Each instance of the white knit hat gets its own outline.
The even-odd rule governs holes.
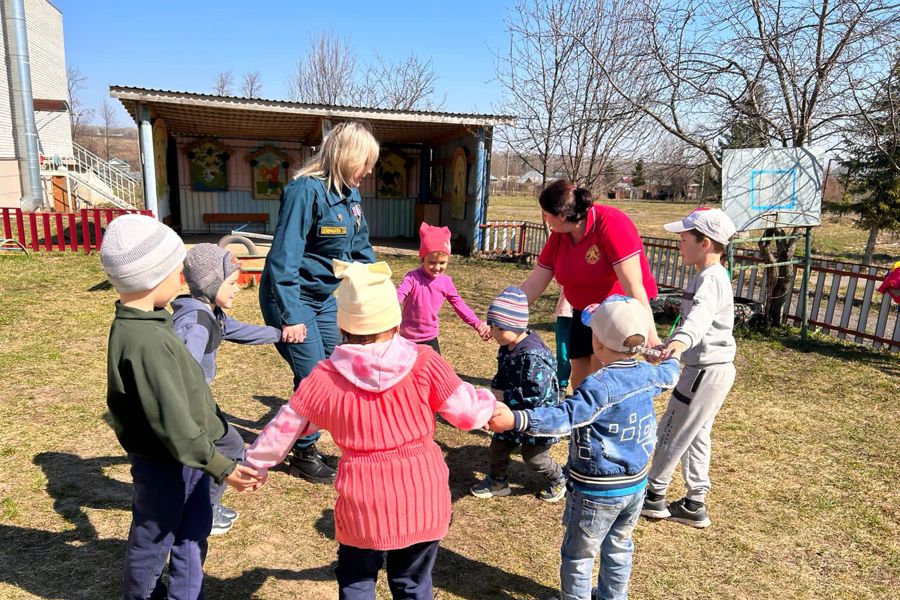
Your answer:
[[[100,251],[101,263],[108,276],[110,282],[118,293],[132,293],[151,290],[157,286],[179,266],[185,258],[186,252],[182,241],[174,231],[154,218],[149,216],[135,214],[125,214],[114,219],[108,227],[104,235]]]
[[[355,335],[369,335],[385,332],[400,325],[402,317],[396,289],[391,280],[391,269],[385,261],[369,264],[355,262],[349,263],[334,258],[333,267],[335,276],[342,280],[337,291],[337,325],[342,330]]]
[[[618,352],[636,352],[646,341],[650,326],[649,314],[646,308],[635,299],[631,297],[616,294],[609,297],[601,303],[588,306],[582,312],[581,318],[584,325],[590,326],[594,335],[601,344],[611,350]],[[624,343],[627,339],[635,335],[643,336],[643,342],[638,346],[629,346]]]

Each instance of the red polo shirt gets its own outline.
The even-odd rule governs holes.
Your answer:
[[[654,298],[659,294],[644,251],[642,241],[634,224],[626,214],[615,207],[596,204],[588,212],[584,237],[576,244],[570,234],[551,233],[538,259],[538,265],[552,271],[558,283],[562,286],[565,297],[575,309],[582,309],[590,304],[601,302],[611,295],[625,293],[613,268],[617,264],[634,256],[640,256],[643,285],[648,298]]]

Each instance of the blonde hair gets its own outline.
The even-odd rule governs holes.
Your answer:
[[[374,166],[379,154],[379,145],[374,137],[368,124],[358,121],[347,121],[335,125],[323,142],[318,152],[305,162],[294,178],[305,176],[325,180],[326,189],[333,188],[339,195],[344,187],[349,187],[348,181],[356,171],[365,166]]]

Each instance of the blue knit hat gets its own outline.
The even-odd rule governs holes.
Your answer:
[[[502,329],[519,333],[523,332],[527,329],[529,316],[527,296],[519,287],[509,286],[493,300],[488,309],[486,321],[488,325],[498,327]]]

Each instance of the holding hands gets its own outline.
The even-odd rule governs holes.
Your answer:
[[[225,482],[239,492],[255,491],[264,484],[267,478],[267,473],[261,473],[250,467],[239,463],[234,470],[225,478]]]
[[[509,407],[501,402],[498,402],[495,407],[491,418],[488,423],[487,427],[494,432],[502,432],[511,430],[514,426],[515,421],[512,412]]]
[[[682,354],[688,347],[682,342],[675,340],[669,342],[661,349],[661,353],[657,362],[664,361],[671,358],[679,359]]]
[[[491,330],[490,326],[485,323],[481,323],[477,328],[477,332],[483,341],[488,341],[491,337]]]
[[[281,341],[287,343],[301,343],[304,341],[307,334],[307,330],[306,325],[301,323],[302,324],[288,325],[282,325],[282,334]]]

